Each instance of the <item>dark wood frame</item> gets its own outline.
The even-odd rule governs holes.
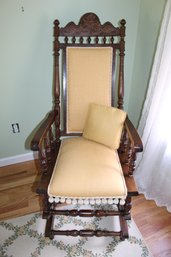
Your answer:
[[[115,27],[109,22],[101,24],[98,16],[93,13],[87,13],[81,17],[80,21],[77,26],[74,22],[68,23],[65,27],[61,28],[59,26],[59,21],[55,19],[54,26],[54,77],[53,81],[54,93],[54,104],[53,109],[44,120],[35,134],[31,144],[31,150],[39,152],[40,165],[42,174],[40,182],[36,192],[44,198],[44,203],[43,218],[47,218],[47,222],[45,236],[52,238],[56,235],[89,236],[119,236],[123,239],[128,237],[127,219],[130,219],[131,201],[131,197],[138,195],[137,189],[134,181],[133,174],[135,167],[136,153],[142,151],[143,149],[141,140],[136,130],[127,116],[123,130],[120,146],[118,152],[128,190],[128,193],[125,205],[118,204],[118,211],[90,210],[70,210],[55,210],[56,204],[48,202],[47,189],[59,149],[61,136],[70,136],[74,134],[67,134],[65,126],[61,132],[60,127],[60,88],[59,65],[59,52],[62,48],[64,55],[63,64],[64,80],[66,80],[65,64],[66,48],[69,46],[90,47],[109,46],[120,53],[118,54],[119,61],[118,94],[117,108],[123,109],[124,97],[124,76],[125,34],[125,20],[121,20],[120,27]],[[109,216],[118,215],[120,219],[121,230],[117,232],[111,231],[74,230],[68,231],[54,231],[52,228],[53,217],[58,214],[59,215],[66,215],[87,217],[96,216]],[[112,83],[112,92],[114,92],[114,76],[113,74]],[[66,91],[67,87],[65,83],[63,95],[66,96]],[[66,115],[64,106],[64,120]],[[115,38],[120,38],[116,43]],[[113,59],[113,71],[115,63]],[[114,104],[113,97],[112,99],[112,105]],[[63,104],[67,104],[65,100]]]

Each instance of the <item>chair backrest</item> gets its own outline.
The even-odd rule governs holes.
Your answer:
[[[124,88],[124,57],[125,43],[124,39],[125,35],[125,20],[122,20],[120,27],[114,27],[109,21],[101,25],[99,18],[93,13],[84,14],[77,25],[73,22],[68,23],[65,27],[59,27],[59,20],[55,20],[54,25],[54,108],[61,113],[62,119],[63,121],[61,125],[61,134],[64,135],[81,133],[83,129],[88,108],[90,103],[96,103],[111,106],[116,106],[121,109],[123,109]],[[117,104],[114,103],[114,92],[117,92],[114,88],[115,82],[116,80],[118,85]]]

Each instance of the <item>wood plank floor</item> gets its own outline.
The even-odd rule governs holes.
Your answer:
[[[150,200],[146,200],[143,195],[141,195],[133,199],[132,217],[133,217],[140,231],[144,238],[152,253],[155,257],[171,257],[171,213],[167,212],[166,208],[157,207],[154,201]]]
[[[7,219],[12,217],[16,217],[30,213],[40,211],[41,207],[39,197],[35,192],[36,184],[39,176],[38,171],[38,165],[35,161],[31,161],[18,164],[2,167],[0,169],[0,220]]]
[[[35,192],[35,189],[39,175],[39,168],[38,163],[33,161],[7,166],[0,168],[0,220],[21,216],[26,214],[40,211],[42,209],[41,202],[39,198]],[[132,215],[139,229],[146,241],[154,257],[171,257],[171,213],[168,213],[165,208],[161,208],[157,207],[154,201],[148,201],[143,197],[145,196],[141,195],[133,199]]]

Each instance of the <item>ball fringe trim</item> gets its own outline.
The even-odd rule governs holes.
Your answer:
[[[50,196],[48,200],[49,200],[50,203],[63,203],[77,205],[75,204],[84,205],[92,205],[96,204],[99,205],[104,204],[115,205],[119,204],[121,205],[125,205],[125,198],[77,198],[79,199],[75,198],[61,197],[56,197]]]

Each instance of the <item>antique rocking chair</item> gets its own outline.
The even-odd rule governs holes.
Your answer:
[[[120,27],[115,27],[109,22],[101,24],[99,18],[93,13],[88,13],[82,16],[78,24],[71,22],[64,27],[59,27],[59,20],[54,20],[54,107],[37,130],[31,143],[31,150],[39,152],[40,165],[42,175],[37,191],[44,201],[43,218],[47,219],[45,232],[45,236],[53,239],[55,235],[86,236],[119,236],[122,241],[129,236],[127,224],[127,220],[130,219],[131,197],[138,195],[133,176],[133,172],[135,168],[136,153],[142,151],[142,144],[136,130],[123,110],[124,86],[124,80],[125,20],[121,20]],[[56,230],[53,225],[55,215],[66,215],[86,217],[119,216],[120,229],[116,231],[100,230]],[[83,205],[94,205],[95,209],[87,208],[79,209]],[[115,208],[103,209],[105,204],[115,206]],[[117,92],[117,104],[114,104],[114,92]],[[69,205],[75,205],[73,210],[65,208]],[[64,205],[65,209],[60,208]]]

